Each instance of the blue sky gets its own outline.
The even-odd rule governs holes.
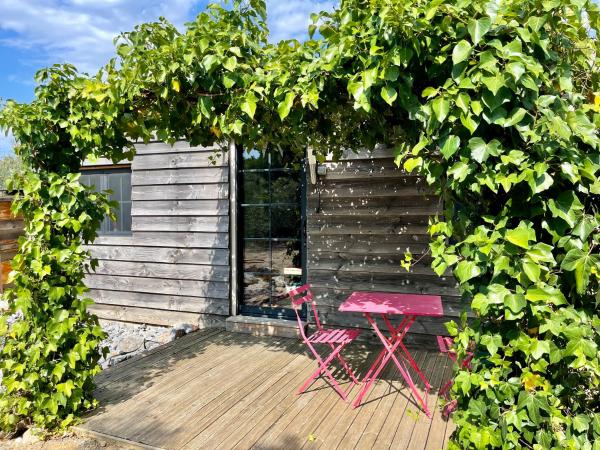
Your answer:
[[[155,20],[162,15],[180,28],[206,6],[208,0],[0,0],[0,99],[14,99],[20,102],[32,101],[34,87],[33,76],[38,69],[57,63],[67,62],[76,65],[80,70],[94,72],[114,54],[112,39],[121,32],[130,30],[137,24]],[[310,13],[318,11],[332,9],[337,0],[267,0],[271,39],[275,41],[285,38],[305,39]],[[0,135],[0,156],[11,152],[11,138]]]

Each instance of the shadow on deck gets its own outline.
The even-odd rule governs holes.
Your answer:
[[[284,449],[345,448],[444,449],[453,425],[443,420],[439,412],[437,391],[450,376],[451,368],[448,358],[435,352],[414,349],[413,355],[434,388],[427,401],[435,416],[430,420],[420,410],[402,382],[395,366],[390,364],[368,394],[364,405],[354,409],[337,395],[321,377],[305,393],[297,396],[297,389],[316,367],[302,343],[293,339],[257,337],[215,329],[197,332],[105,371],[97,377],[97,394],[101,407],[89,415],[78,431],[96,434],[134,447],[172,449]],[[346,358],[358,376],[362,376],[380,348],[358,344],[345,349]],[[348,388],[349,382],[341,371],[333,374]],[[359,387],[353,386],[349,399],[354,399]]]

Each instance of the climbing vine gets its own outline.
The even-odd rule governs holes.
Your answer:
[[[195,145],[230,139],[263,150],[269,143],[301,153],[308,144],[322,157],[327,153],[383,143],[397,148],[397,162],[405,171],[418,173],[443,196],[446,212],[431,220],[433,268],[440,275],[452,269],[474,317],[448,325],[460,357],[474,351],[472,368],[457,371],[452,396],[457,407],[452,445],[456,448],[600,448],[600,317],[598,313],[600,218],[597,208],[600,183],[598,45],[596,35],[600,22],[596,3],[586,0],[431,1],[343,0],[334,12],[313,15],[309,41],[268,44],[264,1],[234,1],[232,7],[212,6],[181,32],[164,20],[140,26],[116,40],[117,57],[94,76],[81,75],[71,66],[57,66],[39,73],[36,99],[30,104],[7,103],[0,112],[0,126],[13,131],[28,171],[14,182],[23,192],[14,205],[26,217],[27,229],[14,264],[15,289],[8,296],[12,311],[22,314],[15,324],[0,326],[5,339],[1,362],[6,390],[0,397],[0,427],[11,430],[24,419],[49,428],[68,424],[93,403],[91,389],[102,335],[95,318],[87,313],[83,277],[89,256],[80,244],[94,240],[97,225],[110,206],[103,197],[80,186],[75,174],[86,157],[105,157],[116,161],[133,155],[132,141],[187,139]]]

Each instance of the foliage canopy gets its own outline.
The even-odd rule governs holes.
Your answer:
[[[85,255],[78,243],[93,240],[95,223],[108,206],[105,202],[90,202],[91,192],[79,187],[75,175],[85,157],[102,156],[117,160],[133,154],[132,140],[157,138],[170,142],[183,138],[200,145],[230,139],[264,150],[270,143],[302,151],[308,144],[321,153],[382,143],[395,146],[403,169],[420,173],[444,198],[447,212],[431,221],[433,268],[441,274],[451,267],[476,317],[471,323],[449,324],[460,357],[473,350],[476,356],[471,371],[458,369],[452,395],[458,406],[453,444],[456,448],[600,448],[600,318],[598,314],[600,217],[597,208],[600,184],[598,44],[596,38],[600,20],[597,6],[590,0],[431,1],[344,0],[334,12],[316,15],[308,33],[320,36],[305,42],[268,43],[263,1],[235,2],[230,10],[213,4],[181,33],[165,21],[143,25],[117,39],[117,57],[95,76],[80,75],[72,66],[57,66],[38,73],[37,99],[29,106],[9,102],[0,113],[0,126],[12,129],[18,143],[16,150],[31,170],[17,181],[25,193],[14,205],[29,221],[14,270],[17,289],[9,295],[12,307],[26,317],[8,329],[1,365],[13,386],[0,400],[0,412],[11,410],[11,420],[0,421],[5,429],[27,416],[48,427],[91,404],[89,385],[97,357],[94,322],[79,299]],[[40,334],[48,319],[73,322],[76,332],[60,331],[63,347],[49,352]],[[67,361],[75,346],[74,335],[86,345],[76,365],[53,379],[54,368]],[[57,398],[58,409],[47,406],[62,384],[75,379],[80,397]],[[37,380],[28,367],[45,367]]]

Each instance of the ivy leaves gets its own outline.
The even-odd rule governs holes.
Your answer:
[[[578,294],[584,294],[590,282],[590,278],[593,272],[599,273],[600,265],[600,255],[596,254],[590,254],[580,249],[575,248],[570,250],[566,255],[561,264],[561,268],[567,271],[573,272],[576,285],[576,290]]]
[[[89,253],[82,248],[81,243],[92,241],[104,216],[110,212],[110,203],[105,195],[93,192],[79,183],[79,173],[62,175],[37,169],[29,170],[11,182],[24,193],[17,196],[13,205],[14,212],[22,214],[26,222],[25,235],[19,239],[19,254],[13,259],[11,276],[15,287],[6,294],[11,313],[20,313],[17,319],[9,327],[4,319],[0,319],[4,346],[0,350],[0,367],[4,374],[3,383],[5,390],[0,396],[0,429],[10,431],[23,419],[43,428],[64,428],[75,422],[82,412],[96,405],[92,395],[93,379],[100,369],[97,363],[103,351],[99,345],[105,337],[96,317],[86,311],[92,300],[84,298],[85,288],[83,281],[87,267],[93,267]]]
[[[454,65],[457,65],[468,59],[472,51],[472,47],[470,43],[465,40],[461,40],[463,41],[458,42],[454,48],[452,54],[452,61]]]

